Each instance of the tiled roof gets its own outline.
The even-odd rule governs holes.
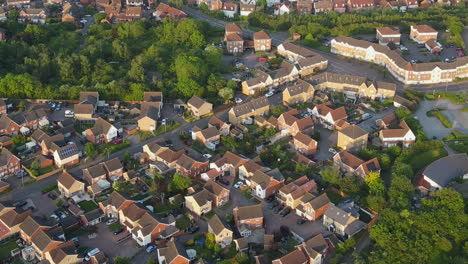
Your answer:
[[[238,208],[237,215],[239,220],[245,220],[257,218],[263,218],[262,204],[258,204],[256,205],[247,206],[241,207],[236,207]]]

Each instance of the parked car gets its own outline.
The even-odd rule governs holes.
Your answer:
[[[150,253],[156,250],[157,248],[157,246],[152,244],[148,245],[146,248],[146,252],[149,253]]]
[[[301,225],[305,223],[305,220],[301,218],[299,219],[295,222],[299,225]]]
[[[273,212],[276,213],[280,212],[283,208],[283,206],[281,205],[279,205],[273,208]]]
[[[228,185],[231,183],[227,180],[221,179],[219,179],[218,182],[222,184],[227,186]]]
[[[265,94],[266,97],[270,97],[274,95],[274,91],[270,91]]]
[[[24,206],[28,203],[26,201],[22,200],[18,201],[13,204],[14,207],[19,208]]]
[[[51,217],[49,218],[55,219],[53,220],[59,221],[60,219],[57,215],[53,214],[49,216]]]
[[[123,143],[123,139],[121,138],[117,138],[113,140],[112,143],[115,144],[119,144]]]
[[[276,201],[271,202],[273,203],[268,204],[267,208],[270,209],[272,209],[276,207],[276,205],[277,207],[279,203]]]
[[[71,238],[71,242],[72,240],[73,242],[75,246],[75,247],[79,247],[79,241],[78,237],[75,237]]]
[[[337,152],[334,148],[329,148],[329,152],[335,155]]]
[[[84,261],[89,261],[91,257],[101,252],[100,251],[98,248],[95,248],[91,250],[87,252],[87,253],[84,259],[86,260]]]
[[[272,195],[268,197],[264,200],[268,203],[272,203],[271,202],[275,201],[275,197],[276,196]]]
[[[57,194],[56,196],[53,192],[49,192],[47,196],[51,199],[53,200],[57,199]]]
[[[63,219],[67,217],[67,216],[63,211],[59,210],[55,210],[54,212],[56,216],[57,215],[59,218]]]
[[[200,228],[196,225],[192,226],[186,231],[190,234],[193,234],[197,232],[199,229]]]
[[[239,181],[240,182],[238,182],[235,184],[234,185],[235,188],[240,188],[244,186],[244,183]]]
[[[241,98],[237,97],[233,100],[236,101],[234,102],[238,104],[243,102],[243,100]]]
[[[106,222],[106,225],[110,225],[117,222],[117,219],[115,218],[110,218],[112,219],[108,219]]]
[[[212,155],[207,153],[202,155],[204,156],[204,157],[208,159],[211,159],[212,157]]]
[[[115,235],[117,235],[123,232],[125,230],[122,228],[120,228],[116,230],[112,233]]]
[[[284,209],[280,214],[280,216],[284,217],[289,214],[291,210],[288,208]]]

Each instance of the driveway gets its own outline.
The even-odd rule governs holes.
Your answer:
[[[436,137],[439,139],[441,139],[449,135],[454,128],[464,134],[468,133],[468,112],[462,112],[458,110],[462,108],[467,106],[465,105],[455,105],[446,100],[442,100],[432,101],[425,100],[420,103],[418,108],[414,115],[420,122],[422,126],[424,131],[429,138]],[[438,119],[434,117],[427,117],[426,112],[435,108],[443,108],[448,109],[441,112],[451,121],[453,125],[452,129],[444,127]]]
[[[332,158],[333,154],[329,152],[329,148],[330,148],[337,143],[337,136],[336,134],[320,125],[316,125],[314,129],[319,129],[320,133],[320,140],[318,143],[318,150],[314,156],[316,158],[322,161],[328,160]]]
[[[384,117],[394,112],[395,111],[395,107],[391,106],[386,109],[381,111],[377,113],[372,113],[373,117],[366,120],[359,124],[360,127],[365,130],[369,132],[372,130],[371,127],[376,124],[375,121]]]

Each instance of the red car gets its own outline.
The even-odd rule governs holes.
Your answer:
[[[259,62],[265,62],[268,60],[265,58],[259,58]]]
[[[111,142],[114,144],[120,144],[124,141],[123,140],[122,138],[119,138],[115,139]]]

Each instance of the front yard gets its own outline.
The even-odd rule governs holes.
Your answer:
[[[86,212],[88,212],[93,210],[99,207],[97,205],[95,202],[91,201],[82,201],[78,203],[79,207]]]
[[[11,256],[11,251],[17,248],[18,248],[18,246],[14,240],[11,241],[0,245],[0,262],[2,262],[7,259]]]

